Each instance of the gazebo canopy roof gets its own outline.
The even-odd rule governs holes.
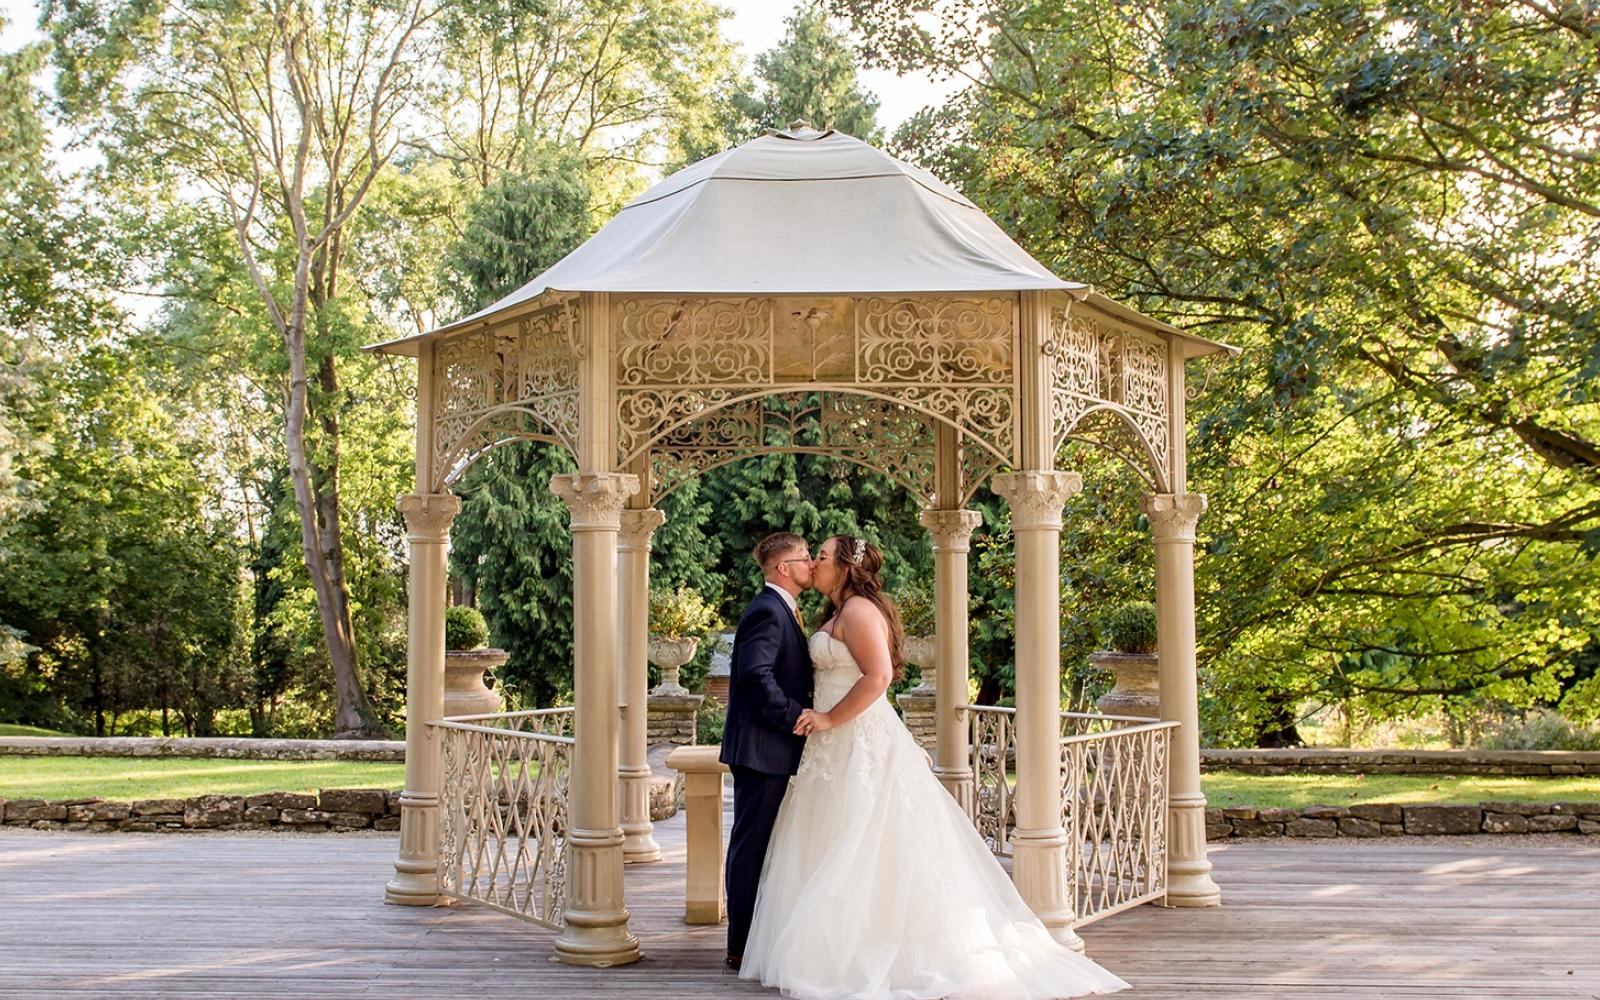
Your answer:
[[[634,199],[589,240],[536,278],[480,311],[424,334],[372,346],[375,352],[415,355],[419,341],[480,322],[554,292],[666,293],[692,295],[875,294],[1059,289],[1145,327],[1184,338],[1190,357],[1226,349],[1117,304],[1083,284],[1060,279],[1032,258],[971,201],[927,172],[852,137],[796,123],[679,170]]]

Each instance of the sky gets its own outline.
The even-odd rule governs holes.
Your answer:
[[[862,85],[880,99],[879,122],[888,134],[908,117],[925,106],[940,102],[958,89],[961,81],[939,81],[920,73],[901,77],[885,70],[869,70],[862,73]],[[774,46],[784,35],[784,20],[793,11],[795,4],[779,0],[717,0],[719,5],[731,11],[733,15],[723,23],[726,34],[743,48],[746,58],[753,63],[754,56]],[[0,13],[7,23],[0,33],[0,51],[10,51],[40,36],[35,27],[39,8],[34,0],[0,0]]]

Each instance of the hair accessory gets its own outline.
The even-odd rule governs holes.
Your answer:
[[[866,539],[858,537],[853,539],[852,563],[860,563],[865,554],[866,546]]]

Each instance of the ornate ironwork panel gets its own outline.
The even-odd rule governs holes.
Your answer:
[[[1079,712],[1061,712],[1061,762],[1062,822],[1068,844],[1067,889],[1078,926],[1165,895],[1168,849],[1166,833],[1168,754],[1171,732],[1179,723]],[[972,822],[996,855],[1011,855],[1015,792],[1008,779],[1016,754],[1014,709],[990,706],[963,706],[970,730],[970,763],[975,775]]]
[[[559,930],[562,926],[567,877],[568,779],[573,745],[572,708],[458,717],[431,724],[442,732],[444,773],[440,799],[439,836],[440,892],[453,898],[475,901],[528,921]]]
[[[1134,449],[1119,441],[1112,449],[1138,467],[1150,470],[1150,482],[1164,489],[1170,452],[1167,344],[1158,336],[1137,331],[1069,305],[1050,309],[1047,349],[1052,363],[1052,415],[1057,447],[1070,438],[1081,438],[1109,448],[1108,440],[1076,432],[1086,416],[1099,411],[1110,411],[1125,422]]]
[[[577,305],[566,300],[500,326],[440,339],[433,361],[433,438],[432,465],[436,487],[454,480],[476,455],[509,438],[536,438],[554,441],[575,452],[578,434],[579,348],[576,339]]]
[[[1077,927],[1165,895],[1167,880],[1167,787],[1169,742],[1177,722],[1152,722],[1108,717],[1105,729],[1092,724],[1062,739],[1062,816],[1068,843],[1068,888]]]
[[[926,502],[931,500],[933,489],[933,420],[924,414],[880,399],[844,393],[792,393],[746,399],[709,413],[702,419],[682,424],[655,443],[651,456],[655,501],[707,470],[742,458],[775,453],[817,454],[845,459],[884,473]]]
[[[1015,825],[1014,798],[1009,775],[1015,760],[1014,709],[985,706],[965,706],[970,726],[970,755],[974,777],[973,820],[978,832],[996,855],[1011,855],[1011,832]]]
[[[966,447],[990,451],[1001,463],[1012,459],[1014,442],[1015,295],[942,295],[907,297],[793,296],[746,298],[676,296],[617,297],[618,467],[651,449],[675,452],[669,463],[684,471],[732,460],[734,453],[712,456],[702,440],[692,455],[677,433],[692,421],[712,424],[705,436],[745,452],[780,449],[760,437],[767,425],[757,397],[802,392],[873,397],[946,421],[962,432]],[[898,460],[884,470],[898,476],[908,471]],[[931,465],[932,434],[922,446],[931,456],[918,464]]]

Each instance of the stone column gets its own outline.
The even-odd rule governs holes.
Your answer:
[[[400,844],[394,874],[385,891],[386,902],[402,905],[433,905],[439,901],[437,848],[439,795],[442,775],[442,744],[437,732],[426,724],[442,717],[444,674],[444,621],[447,545],[450,525],[462,506],[459,498],[449,493],[414,493],[401,496],[396,503],[406,522],[409,553],[405,785],[399,801],[401,812]]]
[[[1081,477],[1073,472],[1025,471],[994,477],[994,490],[1011,506],[1016,558],[1016,702],[1017,778],[1013,876],[1019,892],[1057,940],[1081,952],[1084,944],[1072,928],[1074,914],[1066,891],[1067,840],[1062,821],[1060,702],[1061,698],[1059,558],[1062,509],[1067,499],[1082,489]]]
[[[555,944],[556,959],[569,964],[603,967],[634,962],[641,957],[637,941],[629,930],[623,892],[623,835],[617,815],[618,693],[617,543],[623,505],[640,488],[637,476],[608,473],[553,475],[550,489],[569,505],[573,538],[574,574],[574,660],[575,741],[569,782],[568,877],[564,927]]]
[[[631,863],[660,861],[661,851],[653,836],[649,802],[651,771],[647,759],[647,727],[649,711],[648,668],[646,653],[649,611],[649,561],[653,532],[665,522],[665,515],[658,509],[624,509],[621,514],[618,548],[619,572],[618,576],[621,659],[621,728],[618,775],[624,862]]]
[[[936,735],[935,774],[970,817],[974,809],[974,775],[970,760],[969,736],[965,715],[957,709],[968,702],[970,656],[969,652],[968,561],[971,535],[983,518],[977,510],[925,510],[919,519],[931,535],[935,564],[935,605],[937,660],[934,705]]]
[[[1221,891],[1210,875],[1211,867],[1206,853],[1205,800],[1200,783],[1199,732],[1194,613],[1193,550],[1197,520],[1207,507],[1206,496],[1194,493],[1150,494],[1142,505],[1150,521],[1154,539],[1157,601],[1160,708],[1161,719],[1178,721],[1180,725],[1173,733],[1169,757],[1168,864],[1167,905],[1192,907],[1221,905]]]

